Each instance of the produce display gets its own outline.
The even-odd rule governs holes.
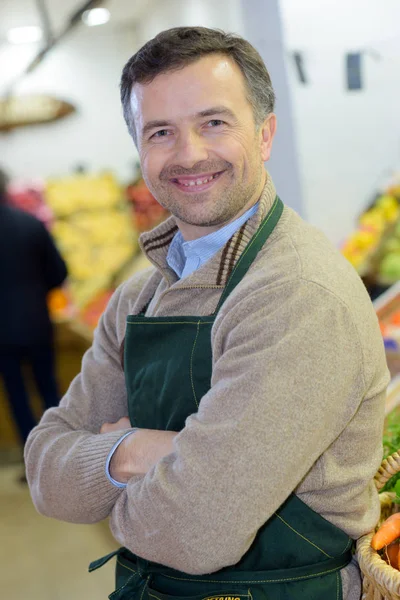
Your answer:
[[[133,219],[135,226],[139,232],[147,231],[151,229],[169,216],[169,214],[155,199],[148,189],[143,179],[140,179],[128,186],[126,190],[127,199],[132,203],[133,209]]]
[[[400,473],[397,473],[387,481],[386,485],[382,488],[381,492],[386,492],[384,502],[386,507],[385,511],[391,506],[391,514],[378,528],[371,540],[371,546],[380,556],[384,561],[394,568],[399,570],[400,560],[400,512],[397,511],[400,509]],[[384,458],[389,457],[400,449],[400,410],[399,405],[387,415],[385,421],[383,441],[384,454]]]
[[[343,245],[342,253],[356,269],[361,276],[378,285],[388,287],[400,279],[400,185],[393,185],[379,195],[370,208],[360,216],[356,230]]]
[[[385,409],[385,419],[383,441],[383,448],[384,458],[391,456],[400,449],[400,320],[400,282],[393,286],[384,294],[374,302],[374,306],[384,340],[387,362],[392,376],[387,393]],[[400,514],[394,506],[393,514],[381,524],[372,539],[371,544],[372,548],[377,551],[384,561],[396,569],[400,569]],[[400,472],[389,479],[381,491],[388,492],[386,499],[387,503],[397,505],[400,511]]]
[[[387,390],[386,407],[386,415],[400,403],[400,282],[394,285],[383,294],[375,300],[373,304],[376,312],[385,347],[387,364],[391,374],[391,381]]]
[[[97,211],[117,207],[121,202],[121,190],[119,185],[113,174],[106,171],[100,175],[94,176],[83,174],[76,174],[71,176],[58,179],[48,179],[45,186],[45,195],[46,203],[50,206],[57,218],[68,217],[80,211]]]
[[[371,545],[374,550],[383,550],[382,555],[383,559],[394,568],[399,569],[399,549],[400,547],[398,539],[400,536],[400,513],[394,513],[384,522],[372,538]]]
[[[92,300],[80,311],[79,316],[80,321],[84,324],[90,328],[90,330],[94,330],[98,323],[100,318],[104,311],[112,295],[113,290],[108,290],[104,291],[98,295]]]
[[[89,339],[114,290],[123,281],[138,271],[150,266],[149,260],[140,252],[138,241],[139,233],[152,228],[169,216],[168,212],[158,204],[140,176],[124,189],[110,172],[104,172],[98,175],[77,174],[66,177],[50,179],[45,182],[38,180],[30,182],[12,182],[8,190],[11,203],[39,218],[49,229],[68,267],[68,282],[63,288],[51,291],[48,297],[49,310],[54,320],[70,320]]]
[[[129,208],[123,197],[120,186],[112,174],[104,173],[97,176],[79,175],[48,181],[44,193],[46,202],[54,214],[54,221],[51,228],[51,232],[67,264],[69,273],[69,290],[72,302],[77,309],[81,310],[91,301],[103,292],[113,288],[113,279],[118,272],[138,251],[138,234],[133,225]]]
[[[53,214],[49,206],[46,204],[44,196],[44,184],[38,181],[34,181],[28,184],[24,182],[19,183],[15,182],[10,185],[8,189],[8,196],[12,205],[33,215],[44,223],[48,227],[50,228],[53,221]]]
[[[393,272],[390,261],[376,266],[376,253],[382,251],[382,244],[386,244],[384,257],[391,252],[391,247],[398,253],[400,249],[400,236],[398,240],[398,244],[386,245],[390,241],[400,235],[400,188],[394,188],[378,198],[372,207],[363,214],[359,219],[357,230],[352,234],[342,247],[342,253],[357,270],[360,274],[364,274],[372,268],[382,269],[382,274]],[[399,276],[400,274],[400,259],[399,261]]]

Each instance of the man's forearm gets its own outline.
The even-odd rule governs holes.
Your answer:
[[[26,445],[25,456],[27,475],[33,501],[38,511],[47,516],[75,523],[91,523],[102,520],[108,516],[121,492],[107,480],[104,469],[105,460],[110,449],[122,432],[111,432],[106,435],[95,434],[88,432],[70,430],[66,425],[51,419],[51,413],[44,418],[39,426],[33,430]]]
[[[142,429],[138,429],[131,435],[125,438],[115,452],[110,463],[110,473],[113,479],[122,483],[126,483],[134,476],[144,475],[162,458],[170,454],[174,451],[173,442],[177,432]]]

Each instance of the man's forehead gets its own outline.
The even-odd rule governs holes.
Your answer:
[[[169,85],[175,85],[191,79],[197,82],[202,75],[212,79],[214,83],[223,82],[242,73],[234,60],[228,56],[221,54],[213,53],[202,57],[187,64],[158,74],[150,82],[138,83],[134,84],[134,89],[152,90],[158,87],[166,87]]]
[[[234,93],[233,86],[237,87],[237,91],[244,92],[244,83],[242,74],[239,68],[233,60],[226,56],[220,55],[212,55],[202,58],[182,68],[157,75],[150,83],[137,83],[132,86],[130,99],[132,114],[137,117],[144,113],[152,113],[152,108],[164,106],[171,100],[174,106],[179,102],[188,105],[188,114],[196,114],[216,104],[230,104],[229,99]],[[220,101],[225,97],[225,102]]]

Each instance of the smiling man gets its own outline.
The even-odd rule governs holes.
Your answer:
[[[158,201],[173,214],[185,241],[202,237],[220,228],[243,213],[257,202],[265,185],[266,173],[263,164],[269,157],[276,126],[276,116],[272,113],[274,97],[270,82],[266,100],[269,111],[262,128],[255,128],[253,108],[247,97],[246,84],[239,66],[226,55],[213,53],[194,63],[173,72],[162,73],[148,83],[135,85],[131,93],[128,113],[136,132],[142,167],[147,184]],[[160,108],[168,118],[160,119]],[[184,92],[177,96],[178,88]]]
[[[372,479],[382,459],[381,441],[387,368],[377,319],[361,279],[324,236],[282,203],[263,164],[269,159],[276,127],[274,94],[266,67],[255,49],[241,37],[210,29],[185,27],[163,31],[131,57],[122,74],[121,95],[127,125],[139,152],[143,175],[156,200],[173,214],[168,220],[141,237],[141,247],[154,266],[130,279],[116,291],[96,331],[93,346],[84,357],[82,369],[58,407],[47,411],[26,444],[27,471],[34,504],[44,515],[79,523],[92,523],[110,516],[111,529],[118,543],[115,599],[178,598],[358,600],[361,594],[359,569],[352,555],[353,540],[375,527],[380,505]],[[105,563],[112,555],[91,563],[91,571]]]

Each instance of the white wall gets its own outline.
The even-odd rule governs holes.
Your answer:
[[[377,187],[392,169],[400,169],[400,2],[395,0],[280,0],[288,49],[303,51],[310,84],[304,87],[299,83],[292,64],[288,63],[292,92],[300,162],[305,213],[307,219],[322,229],[335,243],[339,243],[355,226],[356,217],[372,197]],[[379,62],[367,55],[364,60],[365,88],[361,91],[346,92],[345,87],[345,53],[374,47],[383,57]]]
[[[279,195],[285,203],[297,211],[300,215],[304,216],[303,196],[299,169],[298,150],[293,114],[291,92],[289,83],[285,58],[286,54],[279,0],[242,0],[243,18],[243,36],[251,42],[259,52],[265,62],[271,78],[276,97],[275,111],[278,124],[270,161],[266,165],[272,177]]]
[[[242,5],[241,0],[171,0],[161,1],[157,5],[156,9],[146,14],[140,24],[140,28],[137,32],[141,43],[144,43],[164,29],[181,26],[201,26],[219,28],[234,32],[241,33],[243,26]]]
[[[16,129],[6,134],[0,132],[0,164],[9,169],[15,177],[41,177],[67,174],[77,163],[83,163],[93,171],[111,167],[123,180],[128,179],[133,170],[132,165],[137,161],[137,154],[123,120],[119,97],[119,80],[123,66],[129,57],[137,48],[132,30],[106,26],[95,28],[82,27],[74,32],[49,54],[42,64],[15,89],[18,94],[29,93],[47,93],[61,98],[77,106],[77,113],[53,123]],[[4,45],[0,50],[1,79],[0,95],[6,90],[8,85],[36,53],[37,48],[33,46],[14,46]]]

